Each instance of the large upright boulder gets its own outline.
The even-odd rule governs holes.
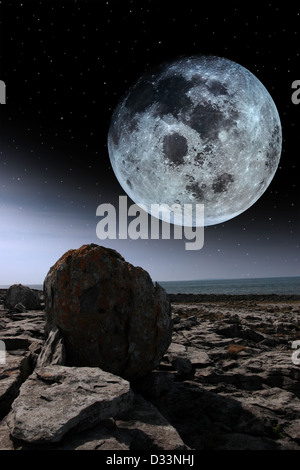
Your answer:
[[[158,284],[154,285],[148,273],[140,267],[135,267],[129,263],[116,251],[93,244],[67,251],[50,269],[44,281],[46,320],[46,330],[48,334],[54,326],[58,327],[63,337],[66,350],[66,363],[71,366],[80,366],[97,367],[130,380],[144,375],[158,365],[171,342],[172,324],[170,304],[165,290]]]

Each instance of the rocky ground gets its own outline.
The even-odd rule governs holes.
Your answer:
[[[63,363],[61,339],[54,331],[52,341],[46,341],[44,330],[45,320],[44,310],[9,309],[4,307],[5,291],[0,291],[0,337],[7,351],[0,351],[0,450],[34,449],[141,450],[300,450],[300,365],[296,363],[300,357],[292,347],[294,341],[300,340],[300,297],[278,297],[170,296],[174,321],[172,342],[158,368],[143,378],[130,382],[96,368],[68,367]],[[48,358],[50,364],[44,361],[46,345]]]

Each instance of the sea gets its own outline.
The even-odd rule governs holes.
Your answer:
[[[256,295],[274,294],[281,295],[300,295],[300,276],[295,276],[293,277],[273,277],[257,278],[235,279],[219,279],[195,280],[173,281],[158,281],[159,284],[165,289],[168,294],[176,294],[180,293],[187,294],[215,294],[238,295],[245,295],[249,294]],[[28,286],[34,289],[42,290],[43,286],[40,284],[32,284]],[[0,286],[0,288],[7,288],[10,286]]]
[[[235,279],[220,279],[177,281],[162,281],[158,282],[166,291],[169,294],[176,294],[180,293],[187,294],[209,294],[244,295],[250,294],[255,295],[264,295],[268,294],[287,295],[300,295],[300,276],[293,277],[273,277],[257,278]]]

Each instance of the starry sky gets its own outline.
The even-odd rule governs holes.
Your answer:
[[[41,284],[49,269],[65,251],[91,242],[117,249],[131,264],[142,266],[156,281],[220,278],[237,278],[299,275],[300,224],[299,219],[299,126],[300,106],[292,103],[292,81],[299,79],[300,7],[294,2],[286,7],[285,2],[225,2],[204,6],[203,2],[187,0],[183,2],[147,0],[2,1],[0,5],[1,36],[0,49],[0,79],[6,83],[6,104],[0,106],[0,285],[9,285],[15,282],[26,284]],[[118,197],[125,194],[111,169],[107,146],[107,134],[113,111],[127,90],[145,72],[165,61],[197,54],[210,54],[233,60],[247,68],[264,84],[276,104],[282,124],[283,144],[281,160],[274,178],[267,190],[253,206],[236,218],[221,224],[204,228],[204,247],[198,251],[185,251],[185,240],[98,240],[96,233],[98,205],[105,203],[118,204]]]

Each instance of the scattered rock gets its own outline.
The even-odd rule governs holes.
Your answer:
[[[29,352],[32,365],[34,365],[44,343],[45,338],[45,334],[44,330],[45,326],[45,316],[44,311],[28,311],[25,313],[19,313],[2,310],[3,320],[0,325],[0,338],[5,344],[6,350],[11,352],[13,354],[17,351],[23,351],[22,354]]]
[[[195,347],[184,346],[180,344],[172,342],[168,349],[167,354],[168,359],[172,364],[175,360],[175,364],[180,359],[186,361],[186,365],[189,361],[190,367],[201,367],[209,365],[212,362],[205,350],[202,350]]]
[[[6,364],[0,364],[0,449],[15,450],[20,449],[135,450],[179,450],[184,449],[207,450],[300,450],[300,367],[292,362],[292,341],[299,339],[300,301],[286,298],[226,299],[211,298],[200,303],[189,298],[189,302],[173,302],[172,317],[176,319],[170,344],[163,354],[158,366],[140,377],[130,379],[130,384],[125,380],[127,392],[130,396],[123,409],[107,408],[107,414],[95,417],[94,406],[101,408],[101,392],[108,405],[113,398],[107,390],[124,380],[113,375],[113,385],[102,375],[104,383],[102,388],[93,388],[97,379],[93,376],[99,368],[64,365],[63,350],[59,329],[48,329],[45,336],[45,315],[43,311],[18,312],[0,308],[0,338],[6,345]],[[67,378],[58,372],[67,369],[70,373]],[[48,377],[37,376],[47,370],[51,371]],[[92,376],[83,374],[84,368],[91,372]]]
[[[46,329],[48,333],[54,325],[59,328],[65,343],[67,365],[97,367],[128,379],[143,376],[157,366],[171,341],[172,327],[171,310],[167,294],[158,284],[154,285],[148,273],[141,268],[133,266],[125,261],[121,255],[114,250],[91,244],[76,250],[71,250],[61,257],[48,273],[44,282],[46,317]]]
[[[15,284],[10,286],[6,293],[5,306],[8,309],[14,310],[17,305],[17,311],[25,311],[22,309],[33,310],[37,310],[41,309],[41,303],[40,298],[37,291],[30,288],[21,284]]]

